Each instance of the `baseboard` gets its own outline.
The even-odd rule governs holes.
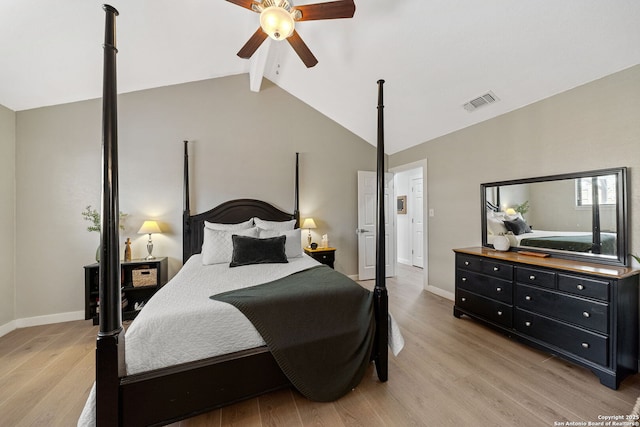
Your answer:
[[[0,337],[1,337],[11,332],[16,329],[17,329],[16,322],[17,321],[11,321],[1,326],[0,327]]]
[[[452,301],[455,301],[455,294],[437,287],[427,285],[426,287],[425,285],[425,290],[434,294]]]
[[[77,311],[75,312],[71,312],[40,316],[18,319],[14,321],[15,325],[14,329],[48,324],[59,323],[84,319],[84,311]]]

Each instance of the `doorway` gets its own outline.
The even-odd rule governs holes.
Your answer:
[[[406,205],[404,210],[398,211],[397,222],[397,261],[400,263],[423,268],[424,219],[423,214],[423,172],[421,167],[395,173],[395,180],[396,198],[401,199],[406,198]]]

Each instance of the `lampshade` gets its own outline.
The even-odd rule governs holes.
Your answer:
[[[302,228],[307,229],[313,229],[317,228],[317,227],[313,218],[306,218],[303,223],[302,226]]]
[[[148,220],[143,222],[143,224],[140,229],[139,228],[138,234],[144,234],[161,233],[161,231],[156,221],[152,220]]]
[[[260,24],[263,31],[275,40],[280,40],[288,38],[293,33],[295,25],[294,19],[289,11],[290,7],[287,1],[282,1],[276,6],[271,6],[264,9],[260,15]]]
[[[516,213],[515,209],[511,208],[509,208],[506,210],[506,214],[509,215],[516,215]]]

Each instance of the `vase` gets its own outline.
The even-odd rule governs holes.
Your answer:
[[[508,237],[504,235],[499,235],[494,237],[493,241],[493,245],[496,250],[501,251],[508,251],[510,247],[510,243]]]
[[[102,245],[98,245],[95,256],[96,262],[100,262],[101,246]]]

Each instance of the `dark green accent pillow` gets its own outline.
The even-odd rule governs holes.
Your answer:
[[[255,264],[274,263],[288,263],[285,250],[286,235],[269,238],[258,238],[236,235],[232,235],[233,252],[230,267]]]
[[[519,218],[512,220],[505,220],[503,221],[507,230],[512,232],[514,235],[518,235],[532,232],[531,228],[524,221]]]

